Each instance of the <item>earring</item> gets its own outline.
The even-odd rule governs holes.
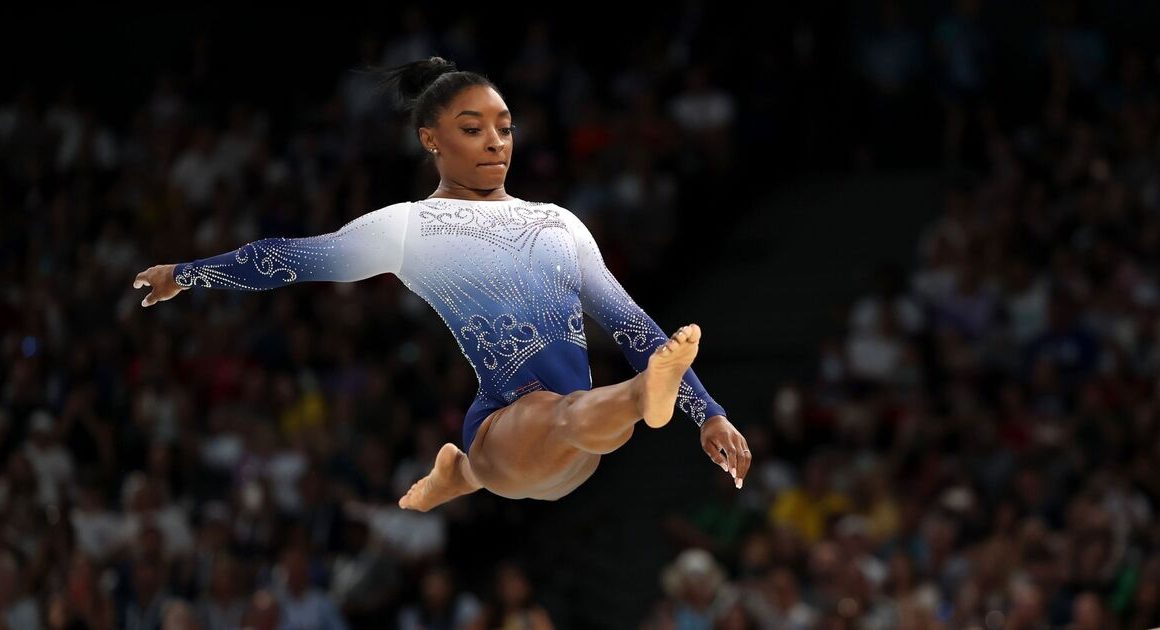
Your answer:
[[[436,148],[431,148],[430,151],[433,154],[438,155],[438,149]]]

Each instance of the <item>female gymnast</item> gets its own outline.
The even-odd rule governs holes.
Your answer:
[[[442,317],[478,376],[480,390],[465,415],[462,450],[450,442],[442,447],[429,474],[415,483],[398,502],[402,508],[424,511],[481,488],[504,497],[555,500],[568,494],[593,474],[602,456],[627,443],[638,420],[655,429],[669,422],[676,406],[698,423],[703,450],[741,486],[752,462],[747,443],[690,369],[702,335],[696,323],[682,327],[669,337],[627,294],[605,265],[593,236],[576,216],[559,205],[526,201],[510,195],[504,185],[514,151],[512,115],[494,84],[483,75],[458,70],[450,61],[434,57],[394,68],[385,75],[411,109],[411,122],[437,169],[441,182],[427,199],[393,204],[356,218],[333,233],[313,237],[262,239],[222,255],[184,263],[153,266],[135,276],[134,288],[151,287],[141,304],[146,308],[194,287],[263,290],[303,281],[353,282],[386,272],[393,273]],[[587,313],[611,335],[638,374],[625,382],[592,388],[583,321]]]

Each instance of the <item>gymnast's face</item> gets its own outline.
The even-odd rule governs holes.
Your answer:
[[[511,115],[504,101],[495,90],[487,86],[472,86],[461,91],[440,114],[434,127],[422,127],[419,131],[421,143],[434,157],[441,181],[440,189],[468,189],[479,192],[501,191],[510,165],[514,142]]]

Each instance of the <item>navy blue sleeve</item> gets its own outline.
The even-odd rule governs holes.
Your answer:
[[[397,273],[401,265],[404,236],[408,213],[408,204],[396,204],[366,214],[348,223],[333,233],[301,238],[268,238],[249,243],[232,252],[175,266],[174,277],[178,286],[246,290],[266,290],[292,283],[306,281],[353,282],[383,273]]]
[[[579,219],[569,214],[581,272],[581,303],[583,310],[604,328],[618,345],[632,367],[638,372],[645,370],[649,358],[656,348],[669,339],[661,327],[639,307],[607,268],[597,245],[590,232]],[[725,410],[708,393],[691,367],[684,376],[678,392],[677,407],[686,414],[699,426],[707,419],[716,415],[726,416]]]

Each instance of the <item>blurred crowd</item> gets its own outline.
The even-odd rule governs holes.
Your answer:
[[[483,492],[427,514],[399,510],[395,501],[429,469],[441,444],[460,441],[462,416],[475,393],[476,379],[438,318],[391,275],[353,285],[309,284],[263,295],[193,290],[146,312],[131,279],[147,266],[214,256],[261,237],[323,234],[374,208],[429,195],[438,181],[394,100],[365,68],[405,63],[436,54],[493,77],[516,114],[518,145],[508,191],[524,199],[558,202],[582,217],[599,237],[612,270],[642,294],[665,287],[660,279],[643,284],[671,254],[677,215],[726,172],[737,104],[715,81],[711,70],[665,48],[685,46],[693,29],[639,44],[637,60],[614,73],[588,69],[574,56],[575,35],[557,39],[548,20],[524,19],[511,58],[484,58],[477,43],[482,25],[471,19],[433,26],[430,15],[414,7],[400,12],[390,36],[368,32],[357,38],[346,66],[319,70],[335,82],[324,98],[299,112],[241,100],[212,87],[229,60],[216,58],[212,34],[195,39],[185,59],[159,70],[145,99],[106,117],[67,76],[52,86],[20,85],[0,107],[0,265],[5,279],[0,301],[0,628],[57,628],[451,628],[548,627],[548,613],[533,600],[535,568],[520,558],[518,512]],[[598,380],[602,340],[593,339]],[[603,353],[622,362],[606,340]]]
[[[428,195],[437,180],[404,118],[361,68],[441,55],[495,79],[516,116],[517,150],[508,192],[569,207],[592,228],[613,271],[642,303],[659,303],[674,280],[662,270],[686,254],[678,222],[739,201],[799,161],[868,168],[933,158],[953,173],[943,207],[917,245],[913,269],[883,269],[881,287],[851,305],[844,329],[821,347],[816,376],[778,389],[767,421],[746,424],[756,466],[740,494],[727,485],[664,521],[674,558],[655,584],[656,605],[644,623],[654,628],[1145,628],[1160,625],[1160,531],[1152,521],[1160,491],[1160,334],[1159,329],[1160,184],[1156,60],[1148,50],[1117,47],[1065,2],[1046,2],[1045,27],[1028,61],[1040,81],[1023,94],[994,89],[1001,64],[976,0],[953,2],[927,26],[890,1],[874,2],[846,57],[836,62],[826,40],[804,16],[778,27],[785,43],[762,48],[729,36],[733,17],[687,1],[632,39],[606,64],[584,56],[586,40],[551,19],[518,20],[509,55],[486,46],[483,23],[405,9],[387,32],[358,37],[346,67],[304,69],[337,77],[324,98],[308,107],[278,109],[215,90],[213,37],[198,38],[186,59],[149,76],[149,95],[118,118],[96,107],[78,84],[26,85],[0,97],[0,388],[0,628],[545,628],[560,624],[537,596],[537,574],[553,570],[519,554],[520,509],[482,492],[426,514],[398,510],[394,501],[429,468],[442,443],[459,441],[461,420],[477,382],[436,316],[390,275],[350,284],[305,284],[267,294],[193,290],[145,311],[131,278],[147,266],[217,255],[259,237],[322,234],[375,207]],[[595,382],[625,370],[614,347],[590,327]],[[851,68],[849,80],[827,87],[827,64]],[[699,239],[724,235],[728,222],[699,222]],[[852,108],[858,134],[831,114]]]
[[[1160,626],[1160,370],[1160,60],[1153,51],[1118,45],[1082,20],[1075,3],[1047,3],[1047,26],[1034,52],[1041,55],[1039,83],[1017,99],[988,85],[987,31],[977,20],[980,3],[967,1],[934,25],[929,43],[959,67],[960,84],[947,86],[944,150],[947,178],[944,202],[915,245],[912,266],[884,265],[873,287],[846,309],[843,325],[819,347],[817,369],[810,378],[784,384],[772,397],[768,422],[750,428],[756,468],[740,495],[722,485],[720,495],[673,514],[666,525],[680,552],[663,575],[666,591],[649,620],[649,628],[1003,629],[1142,630]],[[924,41],[897,30],[868,49],[910,50]]]

